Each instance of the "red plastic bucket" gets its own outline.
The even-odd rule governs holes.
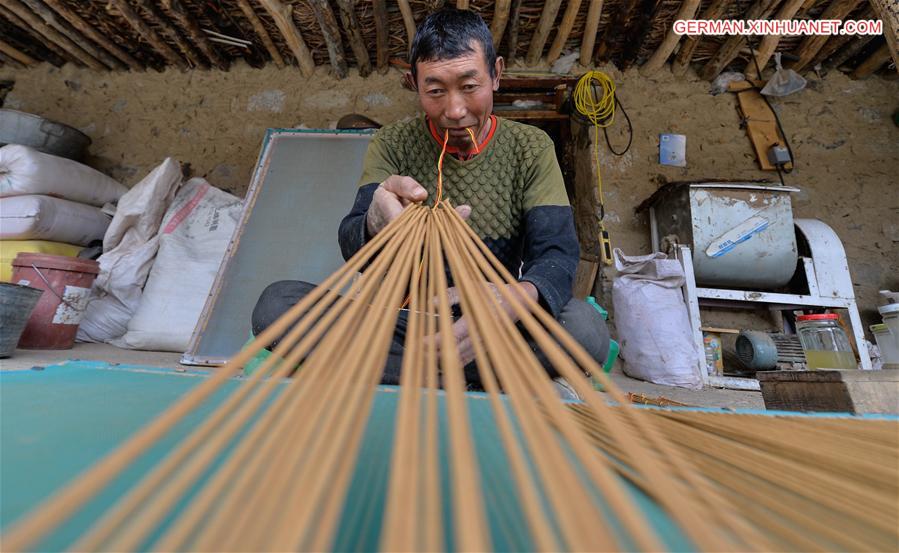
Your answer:
[[[12,282],[45,290],[30,317],[19,341],[18,347],[28,349],[68,349],[73,346],[78,327],[85,311],[93,282],[99,272],[99,265],[96,261],[55,255],[27,253],[19,253],[13,262]]]

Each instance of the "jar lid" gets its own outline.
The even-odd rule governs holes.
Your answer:
[[[875,324],[870,326],[870,330],[875,333],[888,331],[888,328],[886,324]]]
[[[878,310],[881,315],[893,314],[894,313],[899,313],[899,303],[894,303],[883,306],[879,306]]]
[[[811,314],[809,315],[803,315],[797,316],[797,321],[803,321],[826,320],[839,320],[839,314]]]

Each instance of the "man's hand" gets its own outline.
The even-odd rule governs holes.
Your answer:
[[[427,191],[413,178],[404,176],[392,175],[379,185],[375,191],[366,218],[366,224],[369,235],[373,236],[379,232],[393,220],[399,216],[405,207],[412,203],[423,202],[428,196]],[[471,212],[471,207],[467,205],[456,206],[456,211],[466,220]]]
[[[460,359],[463,366],[474,360],[475,356],[474,344],[469,332],[468,319],[465,315],[453,323],[453,335],[459,350]],[[519,304],[528,309],[525,296],[537,301],[539,297],[539,293],[535,285],[526,281],[511,285],[505,285]],[[517,322],[519,318],[512,304],[505,299],[496,286],[491,283],[484,284],[497,300],[499,307],[513,322]],[[448,289],[448,296],[451,306],[459,303],[460,299],[458,290],[454,287]],[[442,340],[437,339],[437,347],[439,352]],[[492,300],[488,305],[494,307]]]

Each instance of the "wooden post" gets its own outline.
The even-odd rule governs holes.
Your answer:
[[[862,79],[869,76],[886,63],[890,58],[890,51],[888,43],[884,43],[879,49],[874,52],[857,67],[849,76],[853,79]]]
[[[519,27],[520,21],[519,19],[522,0],[512,0],[511,14],[510,17],[508,46],[509,50],[508,55],[508,60],[510,63],[515,60],[517,55]]]
[[[109,69],[123,69],[127,67],[121,62],[102,49],[97,47],[83,36],[75,29],[68,25],[64,20],[60,20],[55,12],[42,3],[41,0],[21,0],[32,12],[40,17],[48,25],[70,40],[73,43],[99,61]]]
[[[843,49],[837,54],[833,55],[832,59],[828,60],[826,64],[829,67],[839,68],[843,64],[854,57],[870,43],[875,37],[874,35],[869,35],[867,36],[862,35],[858,36],[855,36],[856,41]]]
[[[689,36],[688,34],[685,38],[672,64],[671,70],[674,75],[681,76],[685,73],[692,59],[694,53],[702,38],[701,36]],[[724,13],[731,0],[714,0],[701,14],[699,19],[708,20],[719,19]]]
[[[30,66],[38,63],[39,62],[27,54],[20,51],[11,45],[0,39],[0,51],[10,59],[24,66]]]
[[[894,0],[869,0],[875,12],[883,23],[883,33],[890,51],[893,61],[896,67],[897,72],[899,72],[899,4]]]
[[[242,12],[253,28],[255,33],[260,39],[276,67],[283,68],[285,64],[283,57],[277,47],[272,40],[266,29],[248,0],[237,0],[238,5]]]
[[[227,70],[229,67],[229,62],[216,51],[212,43],[202,31],[193,16],[189,13],[180,0],[162,0],[163,5],[174,17],[183,30],[196,47],[198,47],[205,57],[220,70]]]
[[[416,26],[411,7],[408,0],[398,0],[398,5],[399,5],[405,28],[407,37],[407,46],[406,50],[407,52],[411,51],[412,43],[414,39],[416,31]]]
[[[368,51],[365,45],[360,26],[355,11],[355,0],[338,0],[338,5],[340,12],[341,21],[349,39],[350,45],[356,59],[360,76],[365,77],[371,73],[372,67]]]
[[[145,66],[97,30],[90,24],[69,8],[60,0],[42,0],[54,10],[73,27],[92,40],[100,45],[126,65],[132,70],[137,71],[143,71]]]
[[[546,0],[542,10],[541,16],[538,25],[533,34],[526,58],[526,62],[530,65],[538,63],[542,55],[544,47],[550,31],[551,31],[561,4],[561,0]]]
[[[726,39],[719,49],[706,64],[701,70],[699,75],[703,79],[710,81],[714,79],[738,54],[745,41],[745,37],[741,36],[731,36]],[[756,0],[756,2],[750,7],[742,18],[748,20],[767,18],[776,6],[779,0]]]
[[[557,33],[551,46],[546,60],[551,63],[558,59],[570,35],[575,20],[580,8],[581,0],[569,0],[563,15],[562,20]]]
[[[499,49],[508,21],[512,0],[496,0],[493,17],[491,24],[491,32],[495,49]]]
[[[645,76],[650,76],[659,70],[665,63],[670,55],[674,50],[680,40],[681,36],[675,33],[673,29],[669,29],[663,41],[652,55],[643,65],[640,70],[641,74]],[[700,0],[684,0],[680,8],[674,18],[674,21],[681,20],[692,19],[695,15],[700,5]]]
[[[775,51],[781,37],[780,35],[766,35],[759,44],[756,56],[759,69],[763,70]],[[791,20],[801,7],[806,0],[786,0],[774,18],[776,20]],[[756,69],[754,60],[750,59],[743,71],[748,79],[761,78]]]
[[[0,16],[2,16],[26,34],[34,38],[43,46],[54,54],[54,60],[47,60],[55,65],[70,62],[78,66],[84,66],[85,64],[75,57],[44,36],[15,14],[0,3]]]
[[[373,6],[373,15],[376,32],[376,63],[377,69],[380,74],[386,74],[389,69],[389,25],[386,0],[372,0]]]
[[[798,72],[805,68],[824,46],[828,38],[827,36],[813,36],[806,37],[792,53],[800,59],[784,65]],[[864,0],[833,0],[818,19],[825,20],[842,20]]]
[[[28,9],[28,7],[18,0],[4,0],[4,5],[24,21],[29,26],[68,53],[76,58],[84,64],[94,70],[103,71],[107,70],[106,66],[82,49],[75,43],[55,29],[46,24],[43,20]]]
[[[580,64],[588,67],[592,60],[595,43],[603,5],[603,0],[590,0],[585,27],[580,52]]]
[[[308,0],[311,6],[317,21],[322,32],[332,67],[337,77],[341,79],[346,78],[348,70],[339,29],[334,13],[327,0]]]
[[[314,72],[315,64],[311,54],[293,20],[292,15],[292,6],[284,4],[281,0],[257,0],[271,16],[298,63],[302,74],[306,77],[310,77]]]

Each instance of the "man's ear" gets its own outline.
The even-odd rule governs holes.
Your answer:
[[[497,56],[494,68],[495,76],[493,80],[493,90],[496,91],[499,89],[500,84],[500,80],[503,72],[505,68],[505,62],[503,56]]]
[[[405,72],[403,78],[403,87],[409,90],[417,92],[417,85],[413,76],[411,72]]]

